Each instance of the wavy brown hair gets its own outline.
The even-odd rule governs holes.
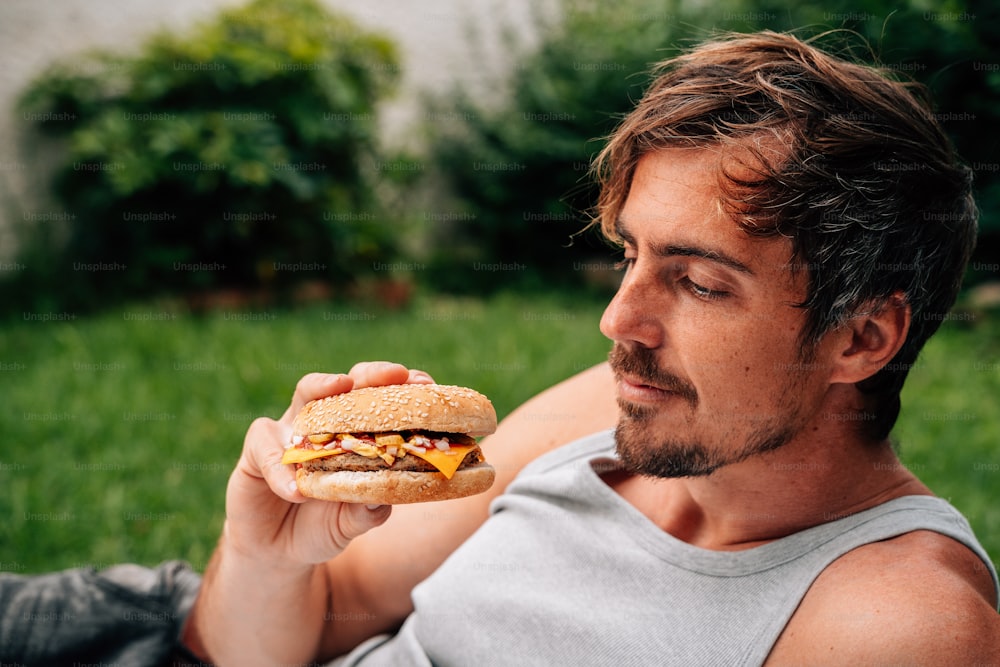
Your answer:
[[[795,36],[768,32],[723,35],[655,66],[655,79],[635,109],[625,117],[593,164],[593,172],[601,188],[595,217],[606,237],[618,242],[614,230],[639,159],[648,152],[671,147],[722,147],[739,161],[741,169],[720,168],[720,189],[724,208],[748,234],[758,237],[785,236],[791,238],[795,267],[808,271],[808,292],[800,306],[808,311],[802,346],[806,356],[823,334],[866,309],[877,309],[901,293],[913,311],[908,337],[893,361],[856,386],[868,397],[865,419],[858,421],[867,436],[880,440],[888,436],[899,413],[901,387],[923,344],[938,328],[956,299],[976,239],[977,211],[971,195],[971,170],[961,163],[932,110],[925,87],[897,79],[889,72],[834,56]]]

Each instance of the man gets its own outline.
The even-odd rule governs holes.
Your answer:
[[[427,374],[388,363],[358,364],[347,375],[306,375],[282,419],[255,421],[227,491],[227,522],[184,636],[190,647],[222,664],[299,664],[350,653],[340,664],[972,665],[1000,662],[997,573],[960,515],[899,464],[888,439],[906,372],[955,299],[974,240],[976,216],[967,175],[943,134],[910,87],[827,55],[791,36],[765,33],[717,39],[661,66],[656,80],[598,157],[600,225],[625,250],[623,283],[602,318],[601,329],[614,343],[608,362],[550,389],[509,416],[483,446],[499,473],[491,493],[433,506],[367,507],[308,501],[295,492],[291,468],[279,463],[293,415],[309,400],[366,385],[429,381]]]

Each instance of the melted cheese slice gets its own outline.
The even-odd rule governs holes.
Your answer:
[[[447,479],[451,479],[468,452],[476,448],[479,445],[451,445],[448,451],[441,451],[435,448],[430,448],[424,453],[408,450],[408,455],[412,455],[421,458],[429,463],[439,470]]]
[[[299,463],[315,459],[342,453],[346,451],[339,448],[330,450],[322,449],[314,450],[297,447],[293,447],[285,450],[281,462],[283,464]]]

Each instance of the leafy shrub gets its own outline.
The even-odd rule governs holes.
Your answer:
[[[394,230],[379,219],[373,196],[373,165],[377,157],[375,105],[392,87],[399,74],[395,46],[384,37],[363,32],[348,19],[328,13],[316,0],[257,0],[245,7],[229,10],[186,35],[159,34],[132,58],[98,53],[78,63],[56,65],[32,84],[19,102],[26,118],[38,119],[42,131],[65,138],[66,154],[56,178],[56,193],[70,214],[64,252],[45,261],[50,282],[74,303],[224,287],[282,289],[306,278],[345,282],[394,250]]]
[[[621,115],[630,110],[648,83],[647,67],[720,30],[794,30],[806,37],[842,27],[859,34],[836,33],[826,41],[832,47],[852,43],[859,47],[853,57],[880,61],[928,84],[935,95],[944,124],[966,159],[976,168],[979,199],[983,213],[979,258],[969,275],[978,279],[976,267],[994,267],[1000,246],[1000,173],[995,156],[1000,125],[1000,81],[989,48],[997,23],[978,0],[959,0],[944,11],[928,12],[919,7],[901,8],[891,0],[839,1],[790,9],[778,0],[732,0],[693,10],[676,1],[638,0],[603,4],[589,0],[563,0],[560,20],[539,19],[541,42],[534,48],[509,37],[508,47],[516,63],[508,79],[488,82],[497,94],[487,97],[467,87],[428,104],[431,162],[456,200],[436,224],[439,252],[432,264],[436,284],[455,290],[484,289],[515,284],[579,283],[590,267],[604,268],[607,254],[593,237],[571,238],[587,222],[586,212],[597,198],[586,174],[589,162]],[[479,66],[489,72],[486,59]]]
[[[515,63],[509,78],[491,83],[496,95],[486,96],[461,87],[447,98],[430,101],[425,115],[430,143],[430,162],[455,200],[447,214],[441,215],[433,233],[449,242],[430,263],[434,283],[449,290],[488,290],[499,287],[580,284],[583,275],[607,268],[608,249],[593,232],[579,235],[596,195],[588,175],[590,158],[601,148],[600,138],[611,131],[620,116],[629,110],[648,82],[645,72],[652,61],[664,56],[663,46],[672,43],[684,30],[675,19],[665,17],[662,3],[634,0],[614,4],[568,0],[562,3],[562,18],[535,17],[541,38],[537,46],[526,45],[510,30],[504,42]]]
[[[859,45],[852,54],[856,58],[878,63],[897,73],[900,78],[918,80],[931,90],[934,106],[933,111],[962,157],[973,170],[975,195],[980,209],[980,233],[978,246],[967,276],[968,283],[1000,278],[1000,192],[1000,162],[997,157],[1000,146],[1000,66],[997,62],[997,35],[1000,28],[1000,11],[992,0],[961,0],[900,3],[894,0],[831,0],[820,5],[801,3],[792,8],[779,0],[754,0],[749,27],[788,30],[809,26],[811,34],[827,28],[856,33],[861,39],[847,40]],[[832,42],[843,45],[845,36],[834,34]]]

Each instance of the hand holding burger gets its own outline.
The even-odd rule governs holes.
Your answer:
[[[249,426],[240,458],[227,486],[225,539],[226,551],[238,552],[244,558],[269,564],[282,563],[314,564],[326,561],[336,556],[355,538],[388,520],[391,506],[379,500],[368,503],[317,502],[302,493],[296,480],[296,466],[281,463],[289,441],[293,438],[295,419],[307,404],[332,396],[345,395],[362,388],[395,385],[431,385],[435,381],[426,373],[388,362],[361,362],[353,366],[347,374],[309,373],[298,382],[288,408],[279,419],[258,418]]]
[[[241,655],[247,626],[255,628],[254,639],[273,648],[285,664],[304,664],[314,658],[316,646],[301,640],[302,632],[318,637],[330,599],[322,569],[316,566],[340,555],[353,540],[388,520],[392,508],[381,498],[368,503],[317,502],[305,496],[299,489],[294,466],[281,463],[299,415],[308,403],[319,402],[329,396],[357,394],[357,388],[396,385],[432,386],[433,381],[428,374],[389,362],[363,362],[354,365],[347,374],[310,373],[298,381],[289,407],[279,419],[257,418],[248,428],[239,460],[229,479],[226,491],[226,516],[222,538],[210,564],[206,568],[200,597],[186,624],[185,642],[201,655]],[[258,652],[252,641],[239,664],[272,664],[276,661]],[[198,617],[212,617],[214,631],[203,636],[197,633]],[[285,610],[277,619],[273,612],[275,608]]]
[[[362,388],[309,402],[294,418],[291,441],[287,444],[282,463],[296,465],[296,486],[306,497],[347,503],[392,504],[423,502],[462,497],[486,491],[493,483],[495,471],[484,459],[474,437],[492,433],[496,427],[496,412],[487,397],[468,388],[433,384],[403,384]]]

